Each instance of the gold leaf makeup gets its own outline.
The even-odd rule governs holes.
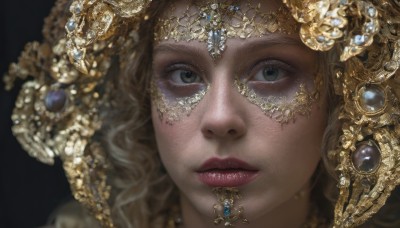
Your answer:
[[[192,95],[184,97],[171,98],[167,98],[165,94],[159,90],[160,89],[153,80],[151,88],[151,93],[152,101],[156,108],[159,114],[160,119],[167,121],[165,122],[171,124],[174,122],[181,120],[181,118],[185,116],[189,116],[192,111],[199,103],[203,99],[207,92],[210,86],[201,89],[197,92]]]
[[[235,84],[240,94],[247,98],[250,102],[258,106],[262,110],[264,114],[276,120],[281,124],[288,123],[295,120],[296,115],[310,116],[312,106],[315,101],[319,99],[319,89],[320,83],[318,83],[314,92],[309,91],[304,83],[300,84],[293,98],[289,98],[285,96],[262,96],[249,87],[246,83],[236,78]],[[319,82],[317,79],[314,81]],[[321,78],[318,75],[317,78]]]

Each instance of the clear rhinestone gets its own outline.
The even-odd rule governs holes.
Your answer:
[[[342,32],[337,28],[333,29],[333,30],[330,35],[331,35],[331,38],[336,39],[341,37],[342,36]]]
[[[359,171],[369,173],[376,171],[380,164],[381,158],[380,150],[379,149],[375,142],[371,141],[367,142],[363,142],[358,145],[356,150],[353,152],[352,157],[352,161],[355,168]]]
[[[87,33],[86,38],[87,36],[87,39],[91,40],[91,39],[95,38],[96,34],[95,31],[91,30],[90,29]]]
[[[80,4],[76,4],[76,5],[73,10],[73,14],[74,13],[79,15],[82,11],[83,6]]]
[[[317,37],[317,41],[321,43],[325,42],[326,40],[327,39],[323,36],[321,35]]]
[[[375,8],[376,7],[370,6],[367,11],[369,16],[374,18],[375,17],[377,16],[377,12]]]
[[[339,18],[333,18],[331,21],[331,25],[335,27],[337,27],[341,25],[343,21]]]
[[[83,56],[83,52],[77,49],[74,49],[73,52],[73,58],[78,61],[81,60],[82,60]]]
[[[349,186],[349,182],[347,178],[343,176],[341,178],[340,176],[340,181],[339,182],[340,186],[344,187],[348,187]]]
[[[365,29],[366,32],[371,33],[375,32],[376,31],[376,27],[374,23],[372,22],[370,22],[366,24],[364,29]]]
[[[356,35],[353,40],[356,45],[360,46],[364,44],[365,44],[366,40],[366,36],[364,35]]]

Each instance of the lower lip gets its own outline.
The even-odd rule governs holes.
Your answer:
[[[245,170],[239,170],[232,169],[228,170],[211,170],[203,172],[198,173],[200,181],[209,186],[214,187],[235,187],[244,185],[250,182],[256,177],[257,171]]]

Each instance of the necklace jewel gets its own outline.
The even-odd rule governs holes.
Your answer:
[[[215,216],[214,223],[216,225],[223,223],[225,227],[230,227],[235,225],[239,221],[245,224],[250,223],[244,216],[244,210],[242,206],[235,206],[237,200],[241,198],[238,188],[223,188],[219,187],[213,189],[213,193],[217,196],[218,203],[214,204],[213,208]]]

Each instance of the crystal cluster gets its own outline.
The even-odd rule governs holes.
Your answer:
[[[222,12],[224,11],[226,7],[232,12],[236,12],[241,8],[232,5],[226,6],[219,3],[215,3],[207,7],[200,13],[200,17],[206,20],[206,31],[208,32],[207,45],[207,49],[210,54],[214,59],[220,57],[222,53],[225,49],[226,40],[227,40],[226,34],[226,30],[223,26],[224,21],[223,20],[224,16]]]

